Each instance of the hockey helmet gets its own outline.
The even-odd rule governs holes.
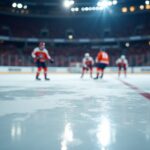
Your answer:
[[[87,58],[91,56],[90,55],[89,53],[85,53],[85,57]]]
[[[121,59],[124,60],[126,58],[125,55],[121,55]]]

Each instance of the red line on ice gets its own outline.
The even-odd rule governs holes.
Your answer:
[[[124,81],[120,80],[124,85],[126,85],[132,89],[133,89],[137,92],[142,96],[149,100],[150,100],[150,93],[145,92],[141,90],[137,87],[131,84]]]

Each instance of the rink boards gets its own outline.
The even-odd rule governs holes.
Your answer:
[[[27,67],[11,66],[0,66],[0,73],[32,73],[36,72],[36,67]],[[58,73],[80,73],[81,71],[81,67],[48,67],[49,72]],[[150,66],[143,66],[139,67],[129,67],[128,69],[128,73],[150,73]],[[110,73],[116,73],[117,71],[117,67],[107,67],[105,71],[105,72]],[[94,73],[96,70],[97,69],[94,69]]]

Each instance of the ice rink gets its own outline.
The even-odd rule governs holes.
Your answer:
[[[133,75],[128,75],[127,79],[122,76],[119,80],[116,75],[105,75],[103,80],[91,80],[87,74],[84,79],[80,79],[80,74],[50,74],[51,81],[35,81],[34,74],[12,74],[1,74],[0,77],[0,150],[150,150],[150,75],[139,75],[141,74]]]

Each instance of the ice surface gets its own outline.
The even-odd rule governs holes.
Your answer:
[[[88,75],[81,79],[79,74],[54,74],[50,75],[51,81],[34,81],[34,74],[26,75],[15,74],[17,75],[6,74],[8,75],[0,75],[0,150],[78,150],[150,150],[150,103],[149,99],[144,97],[138,93],[139,92],[122,83],[122,80],[137,87],[141,91],[150,93],[150,75],[130,75],[126,78],[122,77],[118,79],[117,75],[105,75],[104,78],[97,81],[90,79]]]

